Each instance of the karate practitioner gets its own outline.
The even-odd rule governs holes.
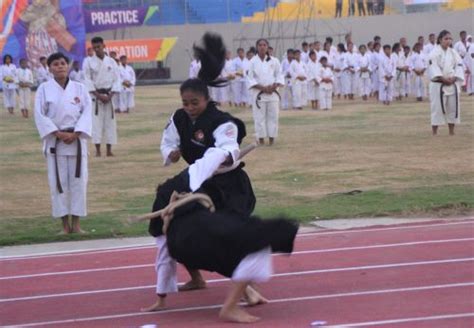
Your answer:
[[[334,63],[334,80],[333,82],[334,92],[337,97],[337,99],[340,99],[342,93],[343,94],[344,94],[343,71],[344,67],[345,55],[346,51],[344,45],[345,44],[339,43],[337,46],[337,52],[335,56]]]
[[[371,56],[371,68],[372,72],[371,76],[372,84],[372,95],[376,98],[378,98],[379,94],[379,67],[381,56],[380,50],[381,48],[381,44],[375,41],[373,46],[374,48],[373,52]]]
[[[467,32],[465,31],[461,31],[460,34],[460,39],[459,41],[455,43],[453,48],[457,51],[461,58],[464,58],[467,52],[468,47],[469,49],[469,44],[467,40]]]
[[[96,151],[96,157],[101,157],[101,143],[105,142],[107,146],[107,156],[113,156],[112,149],[112,145],[117,144],[117,124],[116,119],[111,101],[113,94],[121,92],[120,72],[115,60],[105,54],[105,45],[102,37],[94,37],[91,41],[95,54],[85,62],[84,69],[87,87],[92,96],[93,107],[93,117],[92,121],[93,127],[92,140],[95,145]]]
[[[371,65],[370,56],[367,51],[366,45],[362,45],[358,47],[360,53],[358,57],[357,55],[357,60],[356,65],[358,69],[359,80],[360,92],[364,101],[367,101],[369,96],[371,93],[371,79],[370,75],[371,71]]]
[[[343,69],[342,67],[343,74],[342,81],[343,85],[344,95],[348,97],[349,100],[354,100],[354,95],[356,92],[358,84],[358,78],[356,72],[358,71],[357,62],[357,55],[354,51],[354,46],[352,42],[348,42],[347,52],[344,53],[343,60]]]
[[[473,81],[474,65],[474,46],[471,45],[468,50],[463,60],[464,60],[464,64],[466,68],[466,74],[467,80],[466,87],[466,91],[471,97],[474,93],[474,85]]]
[[[31,89],[34,83],[33,75],[30,69],[28,68],[26,59],[22,58],[20,61],[20,67],[17,71],[18,85],[19,103],[21,112],[24,118],[28,118],[29,114],[29,110],[31,106]]]
[[[314,111],[318,109],[318,101],[320,97],[319,74],[320,76],[321,65],[317,59],[317,55],[315,51],[311,51],[309,55],[310,59],[306,66],[307,70],[308,82],[308,98],[311,102],[311,107]]]
[[[291,97],[292,91],[291,80],[291,76],[289,70],[291,62],[294,60],[294,49],[287,49],[286,56],[282,61],[281,66],[281,72],[284,78],[285,83],[283,89],[282,94],[281,105],[283,110],[286,110],[292,107],[292,101]]]
[[[43,143],[43,152],[47,160],[48,174],[48,180],[51,193],[52,209],[52,216],[56,218],[62,218],[63,229],[62,234],[75,233],[83,233],[80,227],[79,218],[87,216],[87,207],[86,196],[88,176],[88,167],[87,162],[88,156],[87,141],[91,136],[92,131],[91,100],[86,85],[68,79],[68,67],[69,59],[61,53],[55,53],[49,57],[47,62],[53,76],[51,80],[40,85],[36,93],[35,102],[35,122]],[[69,216],[73,217],[70,225]]]
[[[12,58],[8,53],[3,58],[3,64],[0,68],[0,76],[2,83],[4,108],[6,108],[10,114],[14,114],[14,109],[16,105],[16,99],[17,77],[17,69],[13,62]]]
[[[120,66],[119,68],[120,72],[120,76],[122,87],[120,94],[120,112],[129,113],[131,109],[133,109],[135,105],[134,97],[134,93],[136,81],[136,77],[134,69],[127,63],[127,56],[123,55],[120,58]]]
[[[252,108],[256,135],[260,144],[264,145],[264,138],[269,137],[269,145],[273,145],[274,141],[278,134],[278,120],[280,101],[280,97],[277,91],[279,87],[283,86],[284,82],[283,76],[280,69],[280,62],[275,58],[267,55],[268,41],[265,39],[261,39],[256,42],[257,48],[257,55],[252,58],[247,78],[250,91],[250,98],[252,102]]]
[[[69,78],[73,81],[85,84],[85,76],[84,71],[80,69],[80,66],[79,61],[73,61],[73,63],[72,68],[69,74]]]
[[[391,45],[384,45],[383,50],[384,54],[380,56],[379,73],[379,100],[383,102],[383,104],[388,105],[391,103],[393,96],[394,79],[396,74],[396,64],[395,60],[391,56]]]
[[[243,48],[237,48],[237,57],[234,58],[232,62],[232,71],[235,78],[234,79],[231,84],[233,90],[234,102],[235,106],[241,107],[245,107],[247,105],[248,89],[246,82],[246,77],[245,77],[248,66],[248,61],[245,57],[245,53]]]
[[[424,78],[425,72],[427,68],[426,58],[421,53],[421,45],[418,43],[416,43],[413,48],[413,52],[410,57],[409,66],[410,70],[413,74],[413,86],[412,90],[416,97],[417,101],[422,101],[425,94],[425,83]]]
[[[293,109],[298,110],[302,110],[306,104],[306,100],[307,84],[308,76],[307,78],[306,66],[301,59],[301,54],[299,50],[295,50],[294,55],[294,59],[290,65],[289,72],[291,77],[292,89]]]
[[[328,64],[328,61],[326,57],[322,57],[320,60],[320,64],[322,65],[318,79],[320,87],[319,86],[320,96],[320,108],[323,110],[330,110],[332,107],[332,102],[333,84],[334,76],[332,70]]]
[[[38,87],[41,83],[43,83],[49,81],[52,77],[49,71],[47,64],[47,58],[43,56],[39,58],[40,62],[40,66],[36,69],[36,79]]]
[[[218,50],[224,47],[221,38],[210,34],[204,36],[206,48],[195,47],[195,50],[202,59],[203,65],[198,78],[185,81],[180,88],[184,107],[176,111],[166,127],[161,147],[166,163],[176,162],[182,156],[191,166],[158,187],[153,210],[162,209],[167,205],[173,191],[205,193],[211,197],[216,207],[216,213],[210,213],[199,206],[190,206],[176,211],[165,236],[163,230],[163,221],[159,219],[151,220],[149,230],[161,248],[157,263],[158,281],[157,286],[158,302],[145,310],[150,311],[164,309],[166,293],[177,292],[176,279],[176,261],[184,264],[189,269],[215,271],[232,279],[232,288],[220,312],[220,317],[227,321],[246,323],[254,322],[259,319],[239,308],[238,303],[246,290],[249,306],[267,302],[260,294],[253,290],[253,297],[249,297],[249,284],[268,280],[272,272],[270,251],[291,252],[297,226],[285,220],[261,220],[249,217],[255,205],[255,200],[248,176],[242,169],[243,165],[238,160],[240,142],[245,135],[245,127],[241,121],[217,109],[209,97],[207,86],[218,76],[223,65],[223,53]]]
[[[431,123],[433,136],[438,134],[438,126],[448,124],[449,131],[449,135],[454,135],[455,125],[460,123],[460,94],[462,82],[464,81],[464,72],[462,60],[460,56],[455,50],[451,48],[452,41],[452,37],[449,31],[445,30],[440,32],[437,41],[437,45],[430,54],[429,61],[430,91]]]

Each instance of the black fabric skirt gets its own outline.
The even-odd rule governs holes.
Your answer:
[[[231,277],[233,272],[244,257],[249,254],[270,246],[273,252],[288,253],[293,252],[293,244],[299,225],[293,221],[285,219],[267,219],[263,220],[256,217],[247,217],[228,211],[217,211],[213,214],[198,204],[190,204],[190,206],[184,207],[177,211],[170,224],[167,234],[167,243],[171,256],[179,262],[184,264],[190,269],[198,269],[216,272],[227,277]]]
[[[223,211],[238,214],[235,218],[249,218],[255,207],[256,199],[248,175],[243,169],[245,163],[241,163],[237,168],[227,173],[216,175],[204,182],[200,189],[195,192],[206,193],[213,201],[217,211]],[[180,173],[157,187],[156,197],[153,206],[153,211],[157,211],[167,206],[169,202],[171,195],[174,191],[181,192],[190,192],[189,185],[189,179],[188,168]],[[162,234],[162,219],[150,220],[149,227],[149,233],[156,237]]]

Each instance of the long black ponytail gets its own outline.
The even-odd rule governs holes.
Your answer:
[[[180,87],[180,92],[182,93],[186,90],[190,90],[204,95],[206,99],[210,99],[209,95],[208,86],[215,87],[222,87],[228,84],[226,79],[217,79],[225,65],[226,48],[221,36],[215,33],[206,32],[201,40],[201,45],[194,45],[193,47],[195,58],[201,62],[201,67],[197,78],[189,79],[182,83]]]

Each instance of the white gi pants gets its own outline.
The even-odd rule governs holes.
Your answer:
[[[248,255],[242,260],[234,271],[230,280],[240,282],[249,282],[260,283],[268,281],[273,273],[272,259],[270,246]]]
[[[293,107],[295,108],[304,107],[306,104],[306,99],[305,92],[307,88],[307,86],[306,82],[302,81],[295,80],[292,85],[292,93]]]
[[[407,72],[402,72],[400,78],[400,83],[401,85],[400,90],[400,94],[401,96],[405,96],[409,94],[410,92],[410,74]]]
[[[117,125],[115,116],[111,101],[105,104],[101,103],[103,102],[98,101],[98,109],[96,113],[96,100],[93,96],[92,111],[92,142],[95,144],[100,144],[104,142],[107,144],[117,144]]]
[[[134,92],[132,91],[121,91],[120,94],[120,105],[119,107],[121,112],[125,112],[127,109],[131,109],[135,107],[134,96]]]
[[[114,93],[111,100],[112,106],[114,110],[119,110],[120,108],[120,93]]]
[[[320,96],[320,89],[319,85],[315,84],[315,82],[313,81],[309,81],[307,85],[308,85],[307,90],[308,88],[308,94],[307,92],[308,98],[308,100],[312,101],[316,101],[319,100]]]
[[[319,97],[320,103],[320,108],[323,109],[331,109],[332,107],[332,89],[324,89],[320,88],[320,99]]]
[[[371,76],[372,86],[372,92],[374,93],[379,91],[379,78],[378,69],[377,69],[373,71]]]
[[[292,102],[291,98],[292,92],[292,87],[288,79],[285,79],[285,85],[283,89],[282,96],[282,101],[281,99],[282,105],[282,109],[286,110],[292,107]]]
[[[349,71],[344,71],[343,74],[342,82],[343,86],[343,93],[344,95],[355,94],[356,89],[357,85],[357,77],[355,73],[347,72]]]
[[[260,101],[259,104],[260,108],[257,107],[255,101],[254,101],[252,105],[253,117],[254,118],[255,130],[257,138],[266,138],[264,137],[276,138],[278,134],[278,128],[279,106],[279,101]]]
[[[248,92],[247,83],[245,79],[240,79],[242,80],[237,80],[232,82],[231,87],[232,85],[233,100],[235,104],[248,103]]]
[[[474,93],[473,73],[473,72],[470,73],[472,74],[467,75],[466,90],[467,93],[470,94]]]
[[[15,89],[5,89],[4,87],[3,92],[3,100],[5,109],[10,108],[15,108],[16,104],[16,98]]]
[[[431,118],[431,125],[436,126],[448,124],[460,124],[460,104],[459,100],[460,96],[460,88],[456,85],[454,85],[454,89],[455,87],[457,92],[457,98],[456,96],[456,92],[446,92],[449,94],[443,96],[441,101],[441,83],[430,82],[430,96]]]
[[[379,101],[386,101],[391,102],[393,98],[393,79],[390,81],[386,81],[385,79],[382,81],[380,81],[379,92]]]
[[[372,87],[370,77],[363,77],[365,78],[360,78],[360,92],[361,96],[366,96],[370,95]]]
[[[59,178],[64,193],[59,193],[57,186],[55,159],[55,155],[48,153],[47,155],[48,181],[51,193],[52,209],[52,217],[59,218],[68,215],[84,217],[87,215],[87,206],[86,197],[88,178],[88,160],[87,155],[82,155],[81,166],[81,174],[79,178],[75,178],[76,164],[77,156],[58,155],[57,158]]]
[[[31,92],[30,88],[20,88],[18,89],[19,97],[19,103],[20,109],[27,109],[27,110],[31,109]]]
[[[344,93],[343,88],[343,77],[341,72],[335,74],[334,83],[334,91],[335,95],[340,95]]]
[[[155,265],[156,277],[156,294],[164,294],[173,293],[178,291],[177,283],[177,264],[175,260],[170,256],[169,251],[167,245],[166,236],[162,235],[155,238],[158,249],[157,254]]]
[[[424,76],[421,76],[414,74],[413,89],[413,93],[417,98],[426,96],[425,95],[425,87]]]

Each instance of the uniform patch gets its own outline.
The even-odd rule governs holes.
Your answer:
[[[432,65],[432,60],[429,60],[429,65]]]
[[[197,130],[194,134],[194,139],[199,142],[203,142],[205,138],[204,134],[202,130]]]
[[[75,97],[72,103],[73,104],[80,104],[80,98],[79,97]]]
[[[231,126],[230,126],[226,129],[225,134],[226,136],[230,138],[233,137],[235,137],[235,129]]]

